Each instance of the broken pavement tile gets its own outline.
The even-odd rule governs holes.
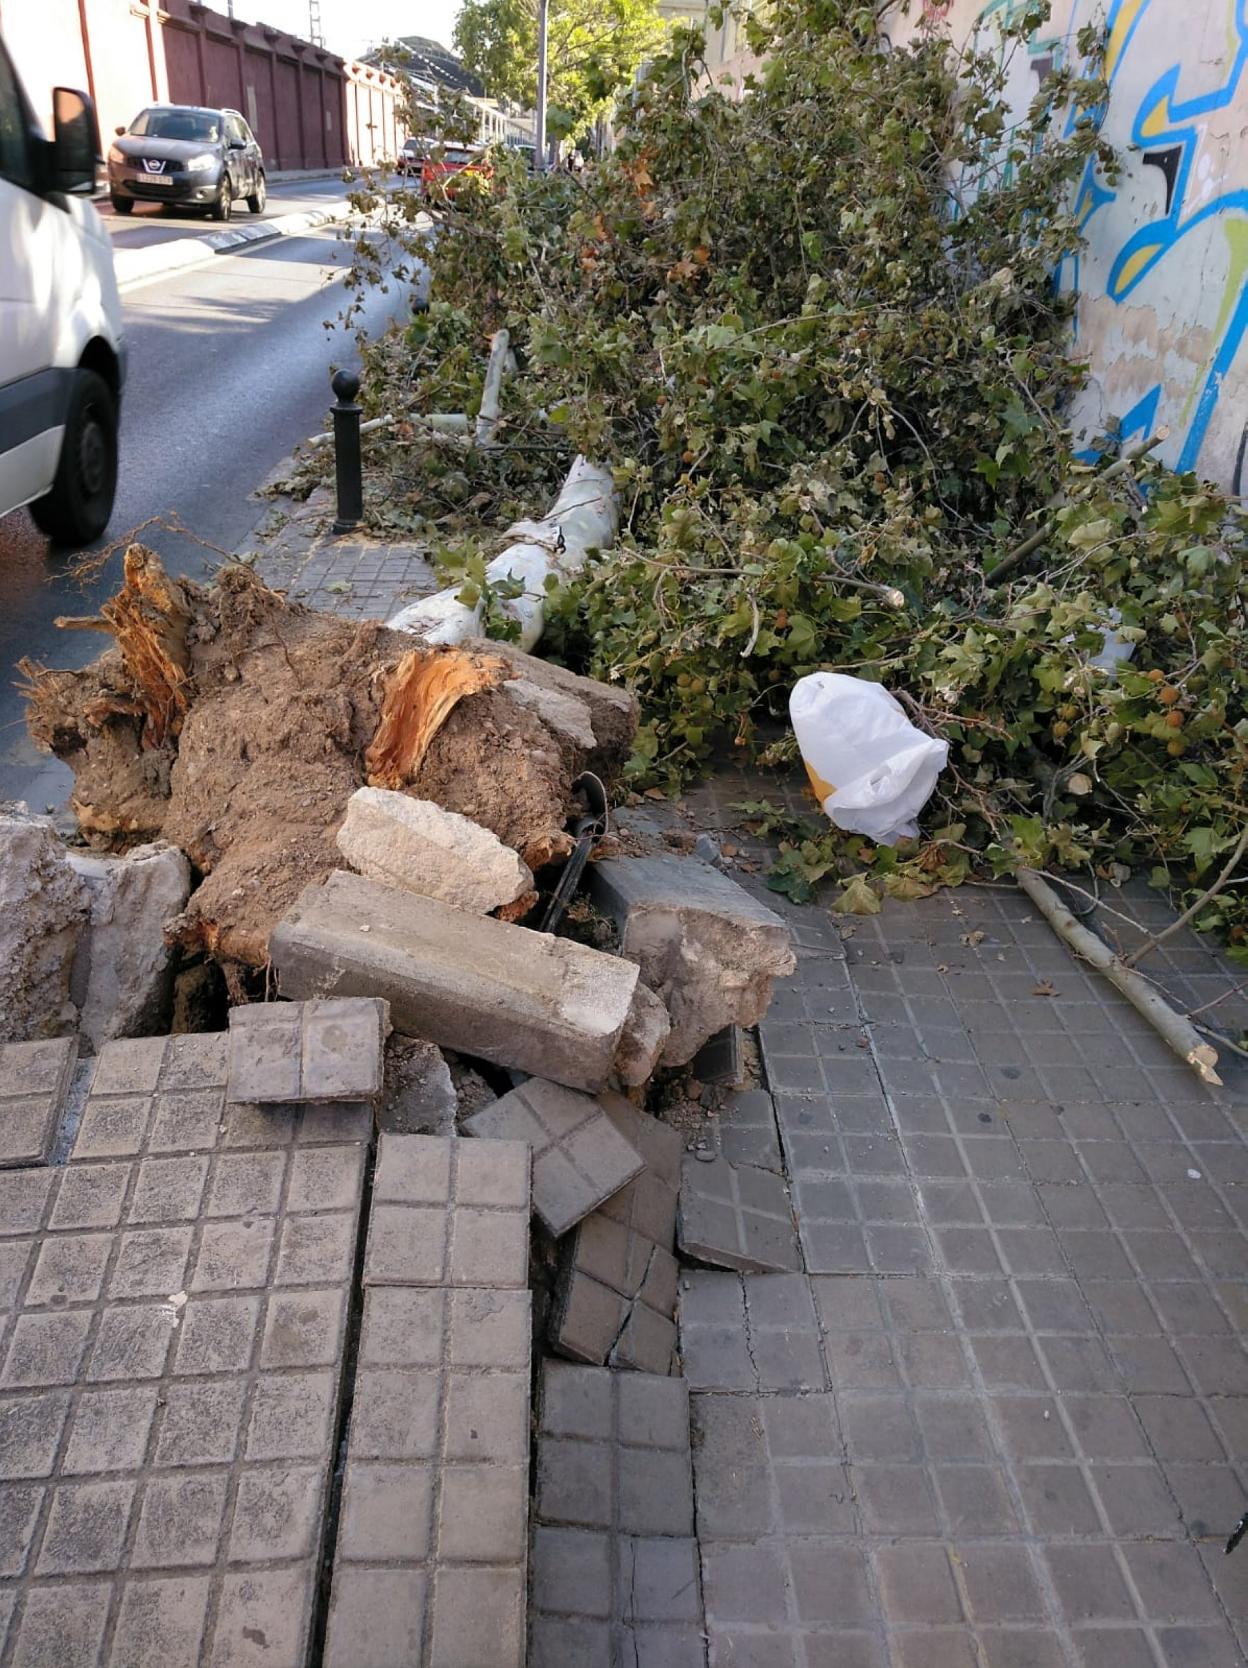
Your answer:
[[[322,1000],[244,1004],[231,1009],[229,1019],[228,1099],[234,1103],[267,1104],[369,1101],[378,1096],[382,1086],[384,1041],[389,1028],[387,1003],[370,997]]]
[[[733,1089],[741,1083],[744,1072],[744,1060],[741,1026],[732,1024],[713,1034],[700,1048],[690,1063],[692,1076],[703,1083]]]
[[[686,1155],[682,1169],[677,1235],[681,1252],[701,1262],[744,1271],[771,1272],[802,1269],[802,1261],[787,1190],[783,1177],[751,1165],[735,1165],[720,1156],[707,1163]]]
[[[74,1037],[0,1045],[0,1168],[43,1164],[51,1151],[77,1057],[77,1043]]]
[[[531,1297],[527,1290],[389,1288],[367,1289],[330,1601],[324,1668],[365,1668],[375,1664],[402,1664],[404,1668],[445,1668],[458,1663],[523,1668],[527,1548]]]
[[[692,1390],[723,1391],[807,1391],[828,1389],[816,1317],[808,1281],[802,1276],[787,1274],[743,1275],[710,1271],[688,1271],[680,1275],[679,1335],[682,1370]]]
[[[528,1143],[533,1153],[532,1208],[553,1235],[561,1236],[644,1169],[643,1160],[610,1120],[600,1100],[534,1077],[465,1121],[463,1128],[467,1135]]]
[[[523,1142],[502,1140],[467,1141],[426,1136],[382,1134],[374,1181],[363,1276],[365,1286],[434,1286],[520,1288],[528,1285],[530,1190],[530,1151]]]
[[[660,1663],[666,1668],[704,1668],[706,1657],[697,1544],[694,1539],[687,1389],[683,1381],[548,1362],[543,1369],[537,1450],[537,1523],[533,1544],[529,1668],[565,1668],[574,1661]]]
[[[796,965],[789,930],[780,917],[715,868],[694,858],[661,857],[607,859],[591,866],[589,883],[592,900],[620,927],[621,954],[639,964],[643,981],[665,1002],[672,1024],[662,1059],[668,1067],[687,1064],[707,1040],[728,1025],[755,1025],[768,1010],[774,978],[792,973]]]
[[[394,1029],[499,1065],[533,1073],[593,1092],[608,1082],[639,974],[633,963],[574,942],[468,912],[338,870],[323,883],[307,887],[271,934],[269,947],[283,996],[298,998],[334,995],[382,996],[389,1001]]]
[[[646,1159],[648,1167],[577,1225],[561,1244],[561,1274],[549,1327],[550,1341],[561,1354],[595,1365],[605,1364],[664,1374],[671,1372],[675,1336],[676,1264],[673,1254],[679,1169],[683,1144],[678,1131],[633,1107],[622,1095],[605,1094],[601,1101],[615,1126]]]
[[[732,1163],[753,1165],[782,1175],[784,1167],[772,1095],[765,1089],[746,1089],[727,1094],[713,1126],[719,1152]]]

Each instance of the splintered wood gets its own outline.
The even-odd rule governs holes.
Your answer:
[[[365,756],[368,785],[390,789],[405,788],[415,779],[434,739],[459,701],[517,675],[498,657],[443,650],[415,650],[405,655],[386,679],[378,730]]]
[[[186,683],[191,671],[187,635],[192,617],[185,588],[166,574],[156,555],[137,543],[125,551],[123,589],[101,608],[100,617],[58,617],[54,622],[59,628],[103,632],[115,638],[125,671],[138,695],[137,703],[127,703],[120,696],[100,696],[85,715],[97,728],[114,713],[143,717],[143,746],[159,746],[169,734],[177,735],[187,708]]]
[[[365,783],[397,789],[470,817],[524,856],[532,869],[568,851],[573,779],[587,768],[608,779],[626,759],[637,722],[635,703],[623,693],[558,670],[502,644],[414,645],[413,635],[306,609],[268,587],[246,566],[224,568],[211,588],[169,577],[152,551],[134,544],[125,553],[123,586],[95,617],[62,621],[67,629],[101,630],[113,643],[91,666],[68,672],[25,662],[28,729],[38,746],[69,763],[75,779],[70,803],[84,834],[102,850],[163,837],[186,852],[200,881],[185,912],[166,928],[171,941],[246,965],[264,966],[270,930],[304,887],[343,864],[334,839],[351,794]]]

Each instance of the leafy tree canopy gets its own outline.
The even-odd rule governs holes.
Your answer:
[[[548,101],[553,113],[553,131],[573,132],[584,129],[619,90],[627,86],[639,65],[661,45],[665,31],[653,0],[550,0],[548,30]],[[466,66],[483,79],[490,97],[511,99],[530,109],[536,100],[537,0],[466,0],[456,23],[454,43]]]

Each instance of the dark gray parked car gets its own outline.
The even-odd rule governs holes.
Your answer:
[[[267,196],[262,152],[244,118],[236,110],[155,104],[140,112],[128,128],[119,128],[108,155],[109,190],[113,207],[121,214],[131,213],[135,201],[153,201],[202,208],[215,220],[229,220],[235,200],[245,198],[252,214],[262,213]]]

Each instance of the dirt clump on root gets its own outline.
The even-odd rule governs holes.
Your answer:
[[[535,870],[571,848],[565,825],[575,806],[570,784],[593,752],[553,732],[537,711],[507,696],[507,683],[520,676],[515,656],[497,657],[486,643],[439,650],[371,621],[355,622],[307,609],[268,587],[247,567],[226,567],[211,588],[167,579],[153,554],[133,545],[126,554],[126,587],[97,620],[71,623],[113,634],[116,645],[83,670],[65,673],[24,661],[30,732],[37,743],[69,764],[76,777],[70,803],[88,840],[111,849],[159,836],[180,846],[203,878],[169,935],[185,948],[258,967],[266,963],[269,932],[306,885],[344,864],[334,841],[351,793],[364,784],[394,786],[470,817],[518,851]],[[609,760],[594,752],[592,768],[619,767],[625,750],[613,734]]]

